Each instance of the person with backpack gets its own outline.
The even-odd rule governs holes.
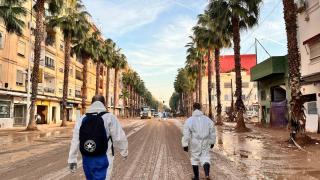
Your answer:
[[[119,149],[121,155],[125,160],[128,155],[128,143],[127,138],[119,122],[115,116],[110,113],[108,113],[105,107],[105,101],[104,97],[100,95],[97,95],[92,98],[92,104],[88,109],[86,114],[81,117],[76,123],[73,132],[73,137],[71,143],[68,161],[69,168],[73,173],[77,168],[77,157],[79,148],[82,155],[82,161],[83,167],[85,174],[87,180],[105,180],[107,175],[107,170],[109,165],[108,156],[107,158],[108,144],[112,149],[114,147],[107,143],[111,141],[115,148]]]
[[[201,106],[198,102],[193,105],[194,110],[191,117],[187,119],[184,125],[183,129],[183,133],[182,142],[183,150],[187,152],[190,151],[191,155],[191,162],[194,174],[193,180],[199,180],[199,164],[204,168],[205,175],[206,180],[210,180],[210,176],[209,176],[211,160],[210,151],[214,146],[216,140],[214,123],[211,119],[204,115],[201,110]]]

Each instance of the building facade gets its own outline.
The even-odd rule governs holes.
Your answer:
[[[234,67],[234,55],[225,55],[220,57],[220,80],[221,94],[222,114],[226,114],[226,113],[231,107],[232,97],[236,102],[236,97],[234,96],[236,87]],[[242,69],[241,73],[242,77],[242,95],[243,101],[247,109],[251,109],[251,107],[257,104],[258,100],[257,93],[257,89],[256,82],[251,82],[250,68],[256,64],[256,56],[253,54],[247,54],[245,55],[241,55],[241,65]],[[208,98],[208,76],[207,72],[205,77],[203,77],[202,84],[202,89],[203,93],[202,98],[203,108],[205,112],[209,112],[208,105],[209,103]],[[212,92],[212,96],[213,112],[215,112],[216,103],[216,89],[215,66],[213,62],[212,77],[213,86]]]
[[[306,122],[306,129],[311,132],[319,132],[320,110],[320,0],[303,0],[299,3],[297,3],[299,9],[299,13],[297,18],[298,30],[298,43],[299,49],[301,56],[301,64],[302,86],[301,90],[305,100],[306,100],[305,106]]]
[[[251,69],[251,80],[258,83],[259,114],[258,118],[261,123],[266,126],[281,127],[286,127],[288,123],[289,116],[288,109],[289,111],[290,94],[288,74],[288,64],[287,57],[281,56],[276,57],[274,56],[258,64]]]
[[[27,16],[22,18],[26,24],[22,35],[18,36],[14,34],[10,34],[6,32],[3,22],[0,22],[0,128],[9,128],[15,126],[26,126],[27,106],[27,92],[28,82],[27,78],[28,70],[28,63],[31,62],[31,70],[33,65],[33,52],[34,36],[32,31],[35,26],[35,15],[31,17],[30,8]],[[38,93],[36,104],[36,114],[40,115],[41,119],[37,124],[44,124],[61,123],[61,118],[60,113],[63,87],[64,59],[64,39],[62,33],[57,31],[53,41],[46,38],[42,45],[39,76]],[[80,117],[83,77],[82,78],[83,67],[82,60],[74,55],[71,59],[69,76],[67,113],[69,121],[74,121]],[[89,105],[91,101],[91,97],[95,96],[96,72],[96,66],[91,59],[88,63],[87,96],[87,104]],[[100,72],[100,82],[99,93],[105,96],[106,90],[106,68],[101,65]],[[109,108],[112,103],[113,94],[114,70],[110,70],[111,75],[109,87],[110,91],[109,99]],[[30,1],[26,1],[26,7],[31,7]],[[118,95],[121,93],[120,84],[118,90]],[[94,24],[92,31],[97,30]],[[121,83],[119,77],[118,82]]]

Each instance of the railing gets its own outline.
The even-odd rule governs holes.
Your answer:
[[[55,93],[55,89],[53,88],[45,87],[44,90],[44,92],[49,93]]]

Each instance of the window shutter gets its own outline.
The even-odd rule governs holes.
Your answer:
[[[317,40],[312,43],[309,44],[310,50],[310,60],[312,60],[320,58],[320,38],[317,39]]]
[[[17,85],[22,86],[24,84],[24,80],[23,73],[21,70],[17,70],[16,83]]]
[[[19,41],[18,44],[18,54],[22,56],[25,56],[26,48],[26,43],[22,41]]]

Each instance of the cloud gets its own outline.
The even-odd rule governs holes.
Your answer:
[[[97,22],[98,26],[103,26],[103,32],[107,34],[117,35],[121,35],[128,32],[150,23],[156,20],[158,16],[172,5],[169,0],[129,0],[131,1],[123,0],[115,0],[111,1],[99,0],[94,0],[94,2],[91,0],[84,0],[85,5],[89,10],[93,17],[100,17],[98,18],[92,18]]]

